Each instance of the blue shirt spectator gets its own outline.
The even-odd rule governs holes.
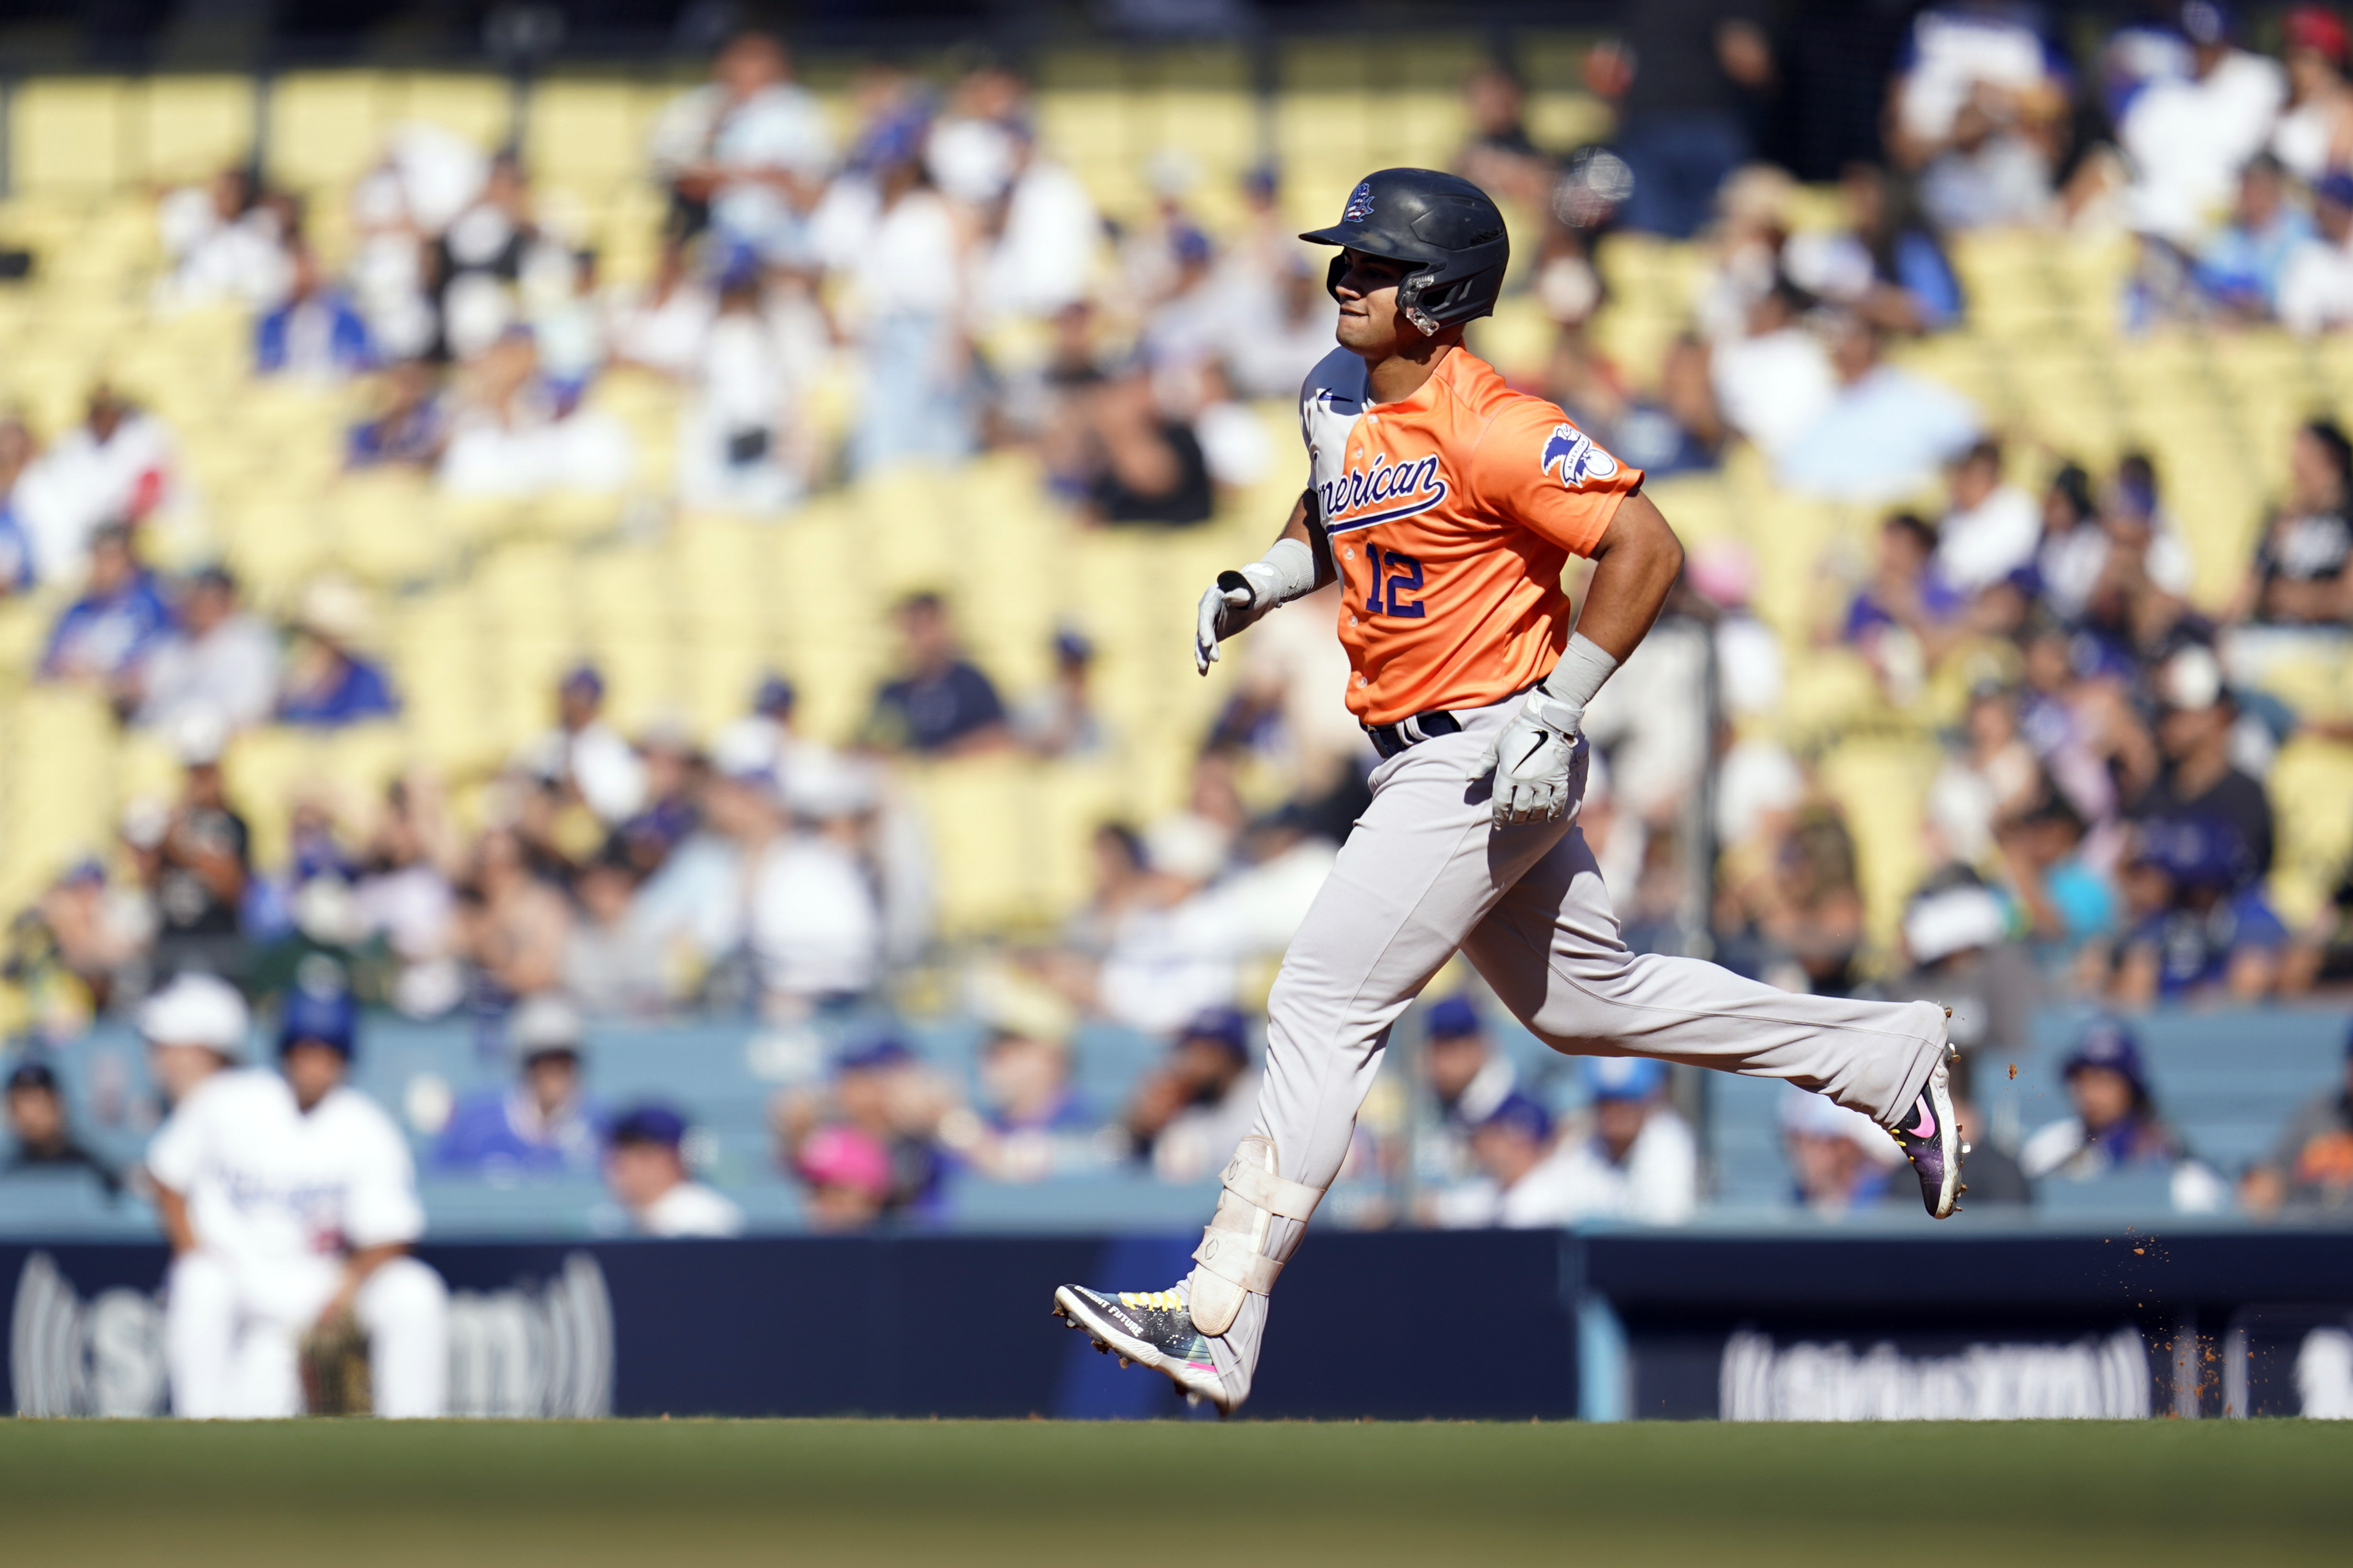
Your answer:
[[[334,380],[370,370],[375,358],[364,319],[339,291],[324,289],[295,296],[257,322],[255,338],[255,367],[258,374],[292,374]]]
[[[2265,153],[2252,160],[2242,172],[2232,220],[2210,238],[2196,258],[2193,275],[2200,289],[2224,308],[2248,317],[2267,318],[2275,312],[2279,279],[2292,251],[2316,234],[2312,221],[2305,212],[2286,203],[2286,174],[2277,159]]]
[[[1832,362],[1841,385],[1829,408],[1780,452],[1778,469],[1779,480],[1794,490],[1832,499],[1865,501],[1894,498],[1919,489],[1978,439],[1980,426],[1975,411],[1964,397],[1939,384],[1880,363],[1880,329],[1857,314],[1842,321],[1832,346]]]
[[[577,1013],[559,997],[541,996],[525,1001],[506,1021],[506,1050],[517,1071],[516,1082],[504,1089],[481,1091],[462,1100],[441,1133],[431,1162],[437,1170],[493,1176],[595,1174],[600,1166],[607,1119],[602,1108],[585,1093],[582,1081],[585,1031]]]
[[[905,600],[897,610],[910,674],[879,688],[866,736],[871,744],[927,754],[952,754],[976,751],[1005,743],[1010,736],[1006,708],[987,676],[958,655],[944,604],[936,595],[920,593]]]
[[[65,611],[55,625],[42,661],[41,673],[48,679],[87,679],[110,680],[131,674],[173,626],[172,614],[152,576],[135,561],[127,527],[112,524],[93,536],[89,580],[84,594]]]
[[[449,422],[435,390],[431,368],[420,361],[406,361],[393,366],[384,379],[383,402],[374,416],[352,427],[347,438],[345,466],[354,468],[385,466],[428,468],[438,462],[448,439]]]
[[[385,675],[371,662],[332,645],[320,644],[314,667],[298,655],[296,673],[290,678],[278,707],[277,717],[282,722],[298,726],[333,728],[396,714],[400,706]]]

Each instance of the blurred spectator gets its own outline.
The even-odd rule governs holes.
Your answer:
[[[635,460],[628,428],[603,413],[566,404],[544,374],[536,345],[526,328],[506,331],[464,370],[452,400],[448,437],[438,472],[441,485],[454,494],[491,498],[528,498],[556,491],[588,494],[615,492],[626,484]]]
[[[1949,488],[1950,508],[1938,524],[1936,571],[1946,584],[1964,595],[1974,595],[2032,565],[2043,528],[2042,510],[2025,489],[2004,481],[2001,444],[1990,439],[1978,442],[1952,467]]]
[[[266,310],[282,296],[290,268],[285,251],[286,235],[280,210],[264,199],[254,174],[242,167],[222,170],[206,184],[184,186],[166,193],[157,206],[158,230],[168,269],[156,287],[157,302],[167,309],[185,309],[227,300]]]
[[[902,675],[878,688],[865,736],[869,745],[929,756],[958,756],[999,749],[1010,740],[1006,712],[993,682],[961,655],[946,605],[937,594],[926,592],[909,595],[896,607],[895,617],[902,640]]]
[[[1259,289],[1244,290],[1234,304],[1239,319],[1229,332],[1225,354],[1236,394],[1247,399],[1293,398],[1308,372],[1334,348],[1337,304],[1324,289],[1323,274],[1294,243],[1282,262]]]
[[[645,804],[646,769],[636,750],[602,717],[606,689],[602,675],[593,664],[582,663],[565,674],[556,692],[557,725],[537,738],[518,755],[519,764],[533,776],[581,802],[604,824],[614,826],[632,817]]]
[[[421,360],[408,359],[393,363],[379,379],[370,416],[350,429],[346,452],[346,466],[354,469],[376,467],[396,467],[429,470],[438,465],[448,438],[448,424],[432,365]]]
[[[354,645],[366,634],[368,617],[365,600],[355,587],[339,578],[324,577],[313,581],[303,592],[277,706],[277,718],[282,723],[311,728],[334,728],[395,714],[400,706],[382,668],[358,652]]]
[[[1804,1207],[1823,1217],[1836,1217],[1853,1210],[1873,1208],[1900,1195],[1892,1179],[1904,1164],[1903,1153],[1887,1131],[1863,1114],[1841,1107],[1826,1097],[1789,1085],[1783,1092],[1778,1116],[1785,1154],[1792,1171],[1797,1197]]]
[[[373,1412],[397,1418],[443,1415],[448,1363],[447,1289],[437,1273],[406,1254],[424,1227],[408,1148],[397,1127],[369,1098],[343,1084],[354,1048],[356,1013],[347,994],[298,991],[289,996],[279,1037],[279,1069],[218,1070],[185,1096],[149,1147],[147,1162],[172,1253],[165,1337],[173,1408],[183,1418],[291,1416],[303,1408],[297,1345],[306,1330],[352,1318],[368,1341]]]
[[[2015,693],[1989,682],[1972,689],[1965,719],[1962,749],[1948,755],[1930,786],[1926,816],[1947,859],[1972,866],[1983,862],[2000,826],[2035,804],[2042,784],[2040,762],[2018,731]]]
[[[2039,978],[2030,958],[2009,936],[2007,912],[2001,900],[1964,866],[1949,866],[1932,876],[1906,904],[1902,927],[1905,948],[1914,967],[1886,983],[1890,998],[1928,997],[1951,1009],[1948,1038],[1961,1051],[2006,1060],[2031,1046],[2031,1019],[2039,1000]]]
[[[787,368],[774,330],[764,313],[756,273],[732,274],[721,286],[717,314],[708,329],[696,366],[697,396],[684,416],[680,467],[680,500],[687,506],[765,514],[778,511],[799,498],[807,465],[795,447],[801,434],[791,420]]]
[[[2116,985],[2119,998],[2137,1005],[2219,982],[2242,1000],[2265,994],[2275,984],[2280,952],[2287,934],[2263,900],[2259,888],[2272,863],[2275,827],[2263,784],[2232,765],[2231,731],[2237,711],[2212,651],[2194,645],[2175,655],[2156,674],[2163,710],[2157,728],[2164,771],[2130,808],[2139,832],[2139,851],[2125,879],[2135,923],[2126,937]]]
[[[2005,122],[2046,121],[2063,107],[2071,72],[2064,53],[2036,30],[2034,14],[2027,9],[1963,1],[1923,8],[1907,31],[1891,93],[1891,143],[1906,164],[1916,167],[1940,149],[1961,140],[1971,114]]]
[[[312,381],[339,381],[372,369],[374,354],[364,319],[341,289],[322,280],[317,259],[306,246],[292,250],[290,284],[282,303],[258,319],[255,329],[254,361],[256,374],[287,374]]]
[[[1018,706],[1012,716],[1013,731],[1026,750],[1044,757],[1100,758],[1112,748],[1110,733],[1096,707],[1090,684],[1095,655],[1093,646],[1082,634],[1065,626],[1054,637],[1055,671],[1051,682]]]
[[[470,879],[458,889],[459,945],[474,966],[492,1002],[534,995],[560,985],[571,916],[562,891],[535,870],[513,829],[493,826],[476,840]]]
[[[1656,398],[1629,392],[1612,369],[1592,353],[1583,331],[1565,331],[1559,336],[1548,371],[1546,390],[1586,431],[1655,479],[1716,467],[1728,433],[1712,388],[1710,353],[1693,333],[1680,334],[1665,352]],[[1827,367],[1816,345],[1812,352],[1825,397],[1830,384]]]
[[[2062,1069],[2074,1114],[2045,1125],[2027,1140],[2019,1162],[2030,1179],[2092,1180],[2115,1172],[2143,1170],[2168,1173],[2172,1208],[2179,1213],[2211,1213],[2227,1205],[2229,1192],[2214,1172],[2190,1156],[2178,1132],[2163,1121],[2149,1089],[2137,1040],[2120,1022],[2100,1018],[2084,1028]]]
[[[0,1164],[0,1177],[46,1172],[83,1171],[92,1177],[111,1198],[121,1185],[120,1173],[73,1137],[54,1069],[41,1061],[24,1061],[7,1075],[5,1093],[6,1120],[16,1142],[5,1164]]]
[[[219,761],[227,732],[216,718],[201,714],[185,722],[173,739],[185,772],[180,799],[157,823],[141,826],[130,847],[142,880],[152,889],[159,920],[153,960],[157,972],[167,976],[188,969],[236,977],[243,973],[246,957],[241,908],[252,873],[249,830],[245,820],[227,801]]]
[[[2275,291],[2275,310],[2280,320],[2289,330],[2306,335],[2353,322],[2353,174],[2334,169],[2316,182],[2314,188],[2314,231],[2291,247],[2280,267]]]
[[[2290,8],[2284,18],[2288,103],[2271,133],[2270,147],[2278,163],[2306,183],[2315,182],[2329,170],[2353,163],[2353,89],[2344,77],[2348,59],[2346,23],[2336,12],[2318,5],[2301,5]]]
[[[152,515],[175,509],[184,500],[171,435],[164,425],[102,382],[90,390],[84,419],[63,433],[23,469],[9,503],[33,550],[35,576],[42,581],[70,582],[82,573],[98,531],[111,524],[136,525]]]
[[[2240,1186],[2241,1204],[2252,1213],[2266,1216],[2284,1207],[2298,1211],[2342,1209],[2353,1204],[2353,1037],[2348,1037],[2342,1083],[2317,1092],[2295,1111],[2264,1158],[2246,1171]]]
[[[1459,1182],[1471,1174],[1470,1131],[1491,1116],[1516,1089],[1516,1074],[1509,1058],[1493,1046],[1471,998],[1457,994],[1429,1004],[1423,1015],[1424,1041],[1419,1058],[1422,1075],[1432,1094],[1439,1115],[1415,1152],[1416,1165],[1424,1179],[1442,1183]]]
[[[845,765],[835,765],[823,779],[805,768],[792,795],[793,826],[769,838],[753,864],[747,934],[768,1016],[792,1019],[816,1007],[846,1004],[871,991],[881,977],[886,930],[877,876],[859,858],[856,822],[871,805],[863,780]],[[763,806],[773,813],[773,784],[763,784],[770,800],[752,807],[754,821]]]
[[[1840,388],[1823,414],[1777,454],[1777,472],[1781,483],[1798,490],[1838,500],[1866,501],[1899,495],[1915,489],[1938,468],[1964,452],[1978,437],[1979,421],[1968,401],[1940,384],[1882,363],[1882,329],[1857,314],[1841,317],[1832,327],[1831,363]]]
[[[1435,1194],[1431,1207],[1436,1223],[1447,1228],[1548,1228],[1567,1223],[1563,1166],[1555,1157],[1553,1121],[1543,1106],[1525,1094],[1513,1090],[1470,1131],[1470,1146],[1479,1179]]]
[[[1586,1058],[1581,1067],[1593,1100],[1588,1123],[1572,1126],[1563,1136],[1552,1161],[1561,1168],[1562,1205],[1567,1221],[1593,1217],[1625,1219],[1651,1225],[1677,1225],[1690,1219],[1697,1202],[1698,1147],[1691,1126],[1666,1101],[1667,1065],[1651,1058]]]
[[[1803,319],[1814,303],[1811,297],[1778,274],[1769,287],[1746,308],[1743,335],[1718,339],[1708,360],[1713,391],[1726,423],[1770,456],[1778,454],[1818,422],[1837,395],[1837,380],[1820,339]]]
[[[36,584],[36,561],[35,545],[18,511],[16,494],[18,480],[37,453],[37,444],[22,418],[12,414],[0,416],[0,603],[26,591]]]
[[[1003,67],[987,66],[971,72],[958,89],[949,115],[932,129],[926,161],[944,188],[975,207],[983,242],[978,260],[984,295],[978,306],[986,311],[1044,321],[1084,296],[1089,289],[1102,231],[1092,200],[1071,172],[1041,153],[1025,83]]]
[[[881,1154],[883,1178],[875,1214],[929,1209],[937,1201],[946,1171],[941,1129],[955,1109],[955,1096],[947,1084],[897,1038],[882,1035],[854,1043],[835,1060],[832,1082],[821,1090],[788,1090],[771,1112],[784,1162],[818,1192],[838,1184],[849,1190],[828,1194],[830,1213],[842,1219],[859,1194],[868,1190],[867,1149]],[[848,1142],[837,1136],[844,1131],[856,1135]]]
[[[1890,515],[1881,525],[1875,571],[1850,600],[1841,630],[1841,639],[1857,647],[1873,664],[1891,699],[1902,705],[1918,694],[1927,668],[1959,640],[1967,600],[1943,579],[1934,564],[1940,542],[1936,529],[1909,512]]]
[[[942,1119],[941,1139],[991,1180],[1017,1182],[1039,1181],[1060,1169],[1087,1163],[1098,1144],[1095,1120],[1080,1100],[1071,1081],[1071,1051],[1067,1041],[1032,1030],[1002,1027],[995,1029],[981,1047],[977,1069],[983,1106],[978,1113],[958,1107]],[[1084,1152],[1075,1161],[1071,1144]]]
[[[1460,174],[1492,195],[1530,210],[1540,210],[1548,205],[1555,174],[1554,162],[1531,140],[1525,124],[1525,95],[1521,81],[1504,63],[1484,59],[1464,75],[1461,94],[1472,133],[1456,159]]]
[[[2099,579],[2108,552],[2108,538],[2100,522],[2088,473],[2077,464],[2066,463],[2055,473],[2044,493],[2041,510],[2042,533],[2033,563],[2038,591],[2049,611],[2061,621],[2071,623],[2080,618]]]
[[[1955,114],[1948,141],[1921,172],[1920,202],[1924,216],[1937,227],[1947,232],[2029,224],[2042,217],[2052,201],[2051,162],[2042,145],[2019,122],[2015,105],[1983,91],[1976,93]]]
[[[449,870],[461,859],[455,830],[448,819],[438,791],[427,780],[402,777],[389,784],[373,837],[361,860],[353,898],[365,929],[385,942],[395,968],[388,996],[393,1005],[410,1017],[430,1018],[450,1010],[461,998],[464,977],[456,958],[456,899]]]
[[[646,1103],[624,1112],[612,1123],[605,1157],[605,1173],[608,1186],[640,1234],[662,1238],[733,1237],[741,1233],[744,1220],[737,1204],[712,1188],[690,1178],[682,1152],[687,1125],[677,1112],[664,1106]]]
[[[1086,403],[1085,453],[1080,471],[1089,514],[1103,522],[1187,526],[1207,521],[1216,510],[1215,485],[1200,437],[1188,420],[1169,416],[1158,405],[1151,374],[1140,362],[1093,385]]]
[[[153,577],[135,558],[130,529],[118,524],[100,528],[90,539],[89,571],[82,594],[60,614],[51,631],[39,670],[48,679],[94,682],[105,687],[121,708],[135,707],[142,668],[169,633],[172,614]]]
[[[275,637],[261,619],[239,608],[237,582],[227,568],[213,564],[189,578],[180,596],[176,628],[158,641],[140,673],[142,695],[137,721],[150,728],[170,731],[194,711],[210,710],[234,729],[243,729],[267,719],[275,704],[278,653]]]
[[[668,975],[660,945],[649,940],[634,917],[638,873],[624,851],[610,846],[577,871],[573,888],[576,908],[568,933],[564,961],[564,988],[588,1013],[601,1017],[657,1018],[669,1010]]]
[[[2185,248],[2195,245],[2209,214],[2227,203],[2238,171],[2267,141],[2285,96],[2285,79],[2277,62],[2235,47],[2230,40],[2231,13],[2215,0],[2188,0],[2179,9],[2179,28],[2190,46],[2189,75],[2156,79],[2136,96],[2118,124],[2118,140],[2130,163],[2134,180],[2126,202],[2134,230]]]
[[[2288,497],[2269,520],[2259,541],[2247,581],[2230,608],[2229,616],[2291,626],[2343,624],[2353,613],[2353,442],[2333,419],[2315,419],[2296,429],[2290,453]]]
[[[833,144],[823,110],[812,94],[793,80],[789,56],[781,43],[766,33],[744,32],[731,39],[715,58],[710,83],[671,100],[659,115],[652,134],[652,159],[657,177],[672,194],[664,237],[677,246],[710,227],[721,241],[723,264],[733,264],[737,254],[756,264],[805,267],[811,257],[807,217],[818,202],[833,161]]]
[[[438,1141],[432,1159],[436,1169],[508,1180],[520,1176],[596,1173],[604,1149],[603,1112],[586,1093],[584,1083],[585,1029],[579,1015],[562,998],[545,994],[529,997],[506,1018],[504,1031],[507,1058],[515,1069],[515,1080],[504,1089],[483,1089],[462,1098]]]
[[[792,1161],[792,1170],[806,1188],[805,1215],[811,1227],[818,1232],[842,1232],[868,1228],[890,1213],[893,1174],[890,1153],[881,1142],[855,1126],[828,1125],[818,1128],[800,1142]]]
[[[1784,247],[1783,262],[1797,285],[1837,304],[1884,331],[1912,334],[1941,331],[1957,324],[1965,305],[1958,282],[1939,240],[1918,215],[1910,186],[1874,163],[1854,163],[1844,169],[1840,184],[1850,226],[1841,230],[1810,232],[1792,237]]]
[[[78,1037],[96,1015],[142,988],[158,916],[143,889],[111,880],[105,866],[95,858],[81,860],[58,875],[12,934],[20,939],[9,956],[7,975],[24,994],[37,1029],[50,1037]]]
[[[1781,988],[1826,994],[1847,994],[1858,982],[1856,961],[1862,943],[1863,907],[1856,879],[1855,846],[1836,809],[1819,805],[1800,811],[1787,836],[1774,847],[1772,863],[1732,889],[1733,897],[1761,944],[1760,978]]]
[[[2302,209],[2289,203],[2286,174],[2277,158],[2259,153],[2240,172],[2237,198],[2230,220],[2206,240],[2198,252],[2192,277],[2202,292],[2225,312],[2242,321],[2269,319],[2278,310],[2281,282],[2291,257],[2315,235],[2312,220]]]
[[[2118,916],[2116,891],[2083,852],[2087,826],[2063,791],[2049,786],[2036,803],[1997,826],[1996,833],[2009,890],[2022,915],[2026,939],[2054,963],[2069,963],[2089,945],[2111,936]]]
[[[1194,1182],[1217,1168],[1249,1129],[1254,1113],[1260,1076],[1251,1064],[1243,1016],[1230,1007],[1211,1009],[1196,1016],[1179,1030],[1164,1062],[1139,1084],[1122,1120],[1137,1155],[1148,1160],[1158,1178],[1171,1182]]]
[[[1956,1060],[1952,1070],[1951,1088],[1956,1127],[1967,1149],[1965,1175],[1969,1207],[2026,1205],[2033,1201],[2032,1186],[2017,1160],[1994,1138],[1971,1093],[1974,1072],[1968,1056]]]
[[[1751,98],[1771,87],[1776,73],[1771,47],[1757,16],[1705,0],[1662,0],[1628,12],[1622,37],[1600,44],[1586,64],[1587,79],[1603,97],[1615,100],[1619,113],[1618,151],[1633,171],[1634,189],[1620,216],[1627,227],[1675,238],[1690,238],[1706,220],[1718,186],[1748,156],[1745,111]]]

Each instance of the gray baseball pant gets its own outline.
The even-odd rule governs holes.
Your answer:
[[[1640,1056],[1794,1082],[1891,1126],[1912,1106],[1947,1047],[1944,1009],[1932,1002],[1884,1003],[1784,993],[1701,960],[1631,953],[1622,943],[1609,896],[1581,833],[1567,822],[1494,826],[1487,780],[1466,780],[1492,736],[1516,710],[1517,700],[1458,714],[1463,732],[1426,741],[1383,763],[1371,776],[1373,797],[1288,949],[1270,998],[1268,1048],[1253,1132],[1273,1141],[1282,1177],[1323,1189],[1336,1177],[1396,1018],[1456,951],[1462,951],[1514,1015],[1555,1050],[1575,1055]],[[1254,1370],[1269,1298],[1250,1293],[1222,1347]],[[1303,1223],[1276,1216],[1267,1240],[1269,1256],[1287,1260],[1303,1234]]]

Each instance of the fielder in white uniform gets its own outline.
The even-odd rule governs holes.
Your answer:
[[[368,1336],[375,1413],[396,1417],[439,1416],[447,1407],[448,1292],[436,1272],[405,1253],[424,1228],[409,1153],[397,1127],[370,1099],[341,1083],[353,1047],[354,1016],[348,998],[297,994],[289,1003],[280,1047],[282,1070],[226,1066],[190,1087],[151,1144],[146,1161],[174,1253],[168,1283],[165,1351],[174,1413],[185,1418],[291,1416],[303,1409],[297,1346],[304,1330],[350,1310]],[[168,1040],[177,1003],[170,988],[157,996],[142,1026]]]
[[[1430,170],[1385,170],[1356,187],[1337,225],[1301,237],[1342,247],[1326,281],[1340,307],[1336,351],[1311,372],[1301,396],[1312,483],[1265,558],[1219,578],[1200,600],[1196,659],[1205,674],[1222,639],[1336,578],[1344,589],[1337,633],[1354,665],[1346,700],[1384,760],[1369,780],[1375,795],[1289,949],[1269,1002],[1268,1056],[1252,1132],[1239,1144],[1190,1274],[1172,1289],[1119,1292],[1061,1287],[1054,1309],[1096,1342],[1229,1413],[1249,1395],[1274,1282],[1342,1162],[1395,1019],[1458,950],[1536,1037],[1567,1054],[1647,1057],[1791,1081],[1873,1117],[1911,1158],[1932,1216],[1953,1212],[1962,1154],[1947,1089],[1947,1019],[1941,1006],[1787,994],[1701,961],[1630,953],[1575,817],[1587,770],[1583,707],[1647,633],[1682,567],[1682,547],[1640,483],[1552,405],[1515,391],[1461,344],[1463,322],[1492,310],[1509,255],[1501,212],[1475,185]],[[1594,562],[1581,616],[1573,614],[1560,578],[1572,554]]]

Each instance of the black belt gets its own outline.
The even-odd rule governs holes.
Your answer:
[[[1459,733],[1463,727],[1451,711],[1433,710],[1407,718],[1393,724],[1379,726],[1363,725],[1380,757],[1385,761],[1396,756],[1415,744],[1437,736]]]

